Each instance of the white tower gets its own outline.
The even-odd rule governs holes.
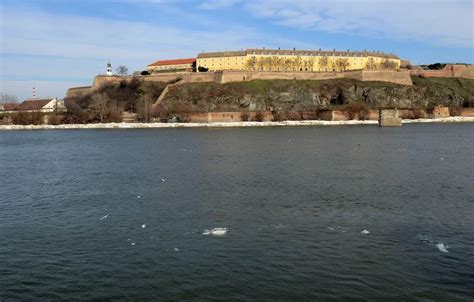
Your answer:
[[[110,62],[110,60],[107,65],[107,69],[106,74],[108,76],[112,76],[113,74],[112,70],[112,66]]]

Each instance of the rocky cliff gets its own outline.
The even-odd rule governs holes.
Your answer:
[[[381,82],[363,82],[351,79],[337,79],[317,81],[305,80],[259,80],[221,84],[215,83],[188,83],[171,88],[162,103],[163,109],[172,112],[204,112],[208,111],[277,110],[291,111],[310,110],[342,106],[355,102],[364,102],[372,108],[427,108],[442,105],[452,107],[461,107],[469,103],[474,104],[474,80],[457,78],[427,78],[412,76],[413,86],[407,86]]]

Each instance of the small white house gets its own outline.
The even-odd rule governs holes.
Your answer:
[[[16,111],[29,112],[48,112],[63,111],[67,111],[63,100],[59,100],[56,98],[45,98],[43,99],[28,99],[19,104],[14,110]]]

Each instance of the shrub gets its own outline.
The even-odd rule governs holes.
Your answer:
[[[357,116],[362,120],[367,118],[369,114],[369,107],[366,103],[362,102],[354,102],[347,105],[346,105],[345,109],[347,110],[348,114],[350,120],[353,120]]]
[[[421,109],[414,109],[412,111],[413,115],[412,115],[414,120],[415,119],[426,118],[427,116],[426,111],[425,111]]]
[[[242,112],[241,115],[241,120],[244,121],[249,121],[250,116],[248,112]]]
[[[264,118],[264,116],[262,112],[258,111],[255,115],[255,120],[258,122],[263,122]]]
[[[461,115],[461,108],[459,107],[451,107],[450,106],[449,111],[450,116],[457,116]]]
[[[272,121],[278,122],[288,120],[288,113],[280,111],[275,111],[273,112],[272,113]]]
[[[18,112],[17,114],[13,114],[12,117],[12,122],[13,124],[22,125],[27,125],[31,124],[34,125],[38,125],[42,124],[44,114],[40,112]]]
[[[56,113],[54,113],[48,116],[48,124],[53,125],[57,125],[61,124],[62,120],[62,116],[61,116]]]

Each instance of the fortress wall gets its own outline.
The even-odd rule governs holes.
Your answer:
[[[402,85],[413,85],[410,77],[410,73],[406,71],[369,71],[364,70],[361,71],[362,75],[362,81],[378,81],[389,82]]]
[[[216,74],[214,73],[192,73],[182,79],[186,82],[193,83],[209,82],[213,82],[216,81]]]
[[[410,70],[410,75],[416,76],[429,77],[456,77],[474,79],[474,65],[446,65],[444,69],[440,70]]]
[[[86,86],[88,87],[75,87],[67,89],[66,98],[77,97],[84,95],[85,95],[91,92],[91,86]]]
[[[189,122],[203,123],[218,122],[242,122],[242,114],[245,112],[210,112],[208,113],[191,113],[187,115]],[[263,111],[259,112],[263,115],[263,121],[272,121],[273,115],[271,111]],[[257,112],[248,112],[250,121],[255,121]]]
[[[404,85],[412,85],[410,74],[406,71],[359,71],[337,72],[264,72],[232,71],[224,71],[222,74],[222,78],[221,83],[236,82],[255,80],[323,80],[343,78],[349,78],[361,81],[381,81],[394,83]]]
[[[183,83],[193,83],[214,82],[221,83],[238,82],[256,80],[325,80],[343,78],[349,78],[361,81],[379,81],[390,82],[403,85],[413,85],[407,71],[359,71],[337,72],[272,72],[224,71],[222,72],[192,73],[171,73],[157,74],[146,76],[96,76],[93,82],[92,91],[96,90],[103,85],[109,83],[117,83],[124,80],[129,81],[135,78],[145,81],[168,82],[176,81],[181,79]]]
[[[450,116],[449,108],[448,107],[438,106],[434,108],[433,107],[432,118],[445,118]]]
[[[379,118],[379,110],[369,110],[368,117],[367,119],[370,120],[378,120]]]
[[[92,89],[93,91],[106,84],[118,83],[124,80],[126,81],[130,81],[135,78],[145,81],[160,82],[166,82],[175,81],[178,79],[183,78],[187,76],[187,74],[173,73],[167,74],[160,74],[145,76],[96,76],[93,82]]]
[[[462,108],[460,114],[460,116],[467,117],[474,117],[474,108]]]

